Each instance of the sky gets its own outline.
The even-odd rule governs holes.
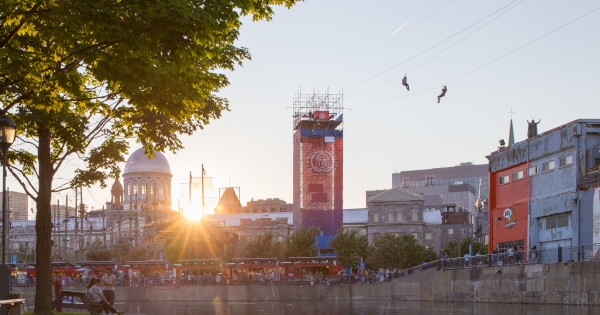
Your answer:
[[[297,94],[324,93],[343,93],[344,119],[344,209],[365,208],[365,191],[392,188],[392,173],[411,170],[455,166],[465,162],[487,164],[486,156],[497,149],[499,140],[508,138],[510,119],[514,124],[515,142],[526,140],[528,120],[540,120],[537,131],[542,133],[579,118],[600,118],[598,90],[600,83],[600,2],[542,0],[520,1],[418,1],[380,0],[369,2],[353,0],[306,0],[289,9],[277,7],[272,21],[253,22],[245,17],[237,45],[249,48],[252,58],[232,72],[226,72],[231,84],[218,94],[230,100],[230,110],[191,137],[181,137],[185,150],[164,153],[171,165],[174,204],[180,198],[181,184],[186,182],[190,172],[199,177],[203,163],[208,178],[213,177],[215,189],[235,186],[243,206],[250,200],[278,198],[292,204],[292,104]],[[110,198],[109,188],[103,190],[96,187],[84,191],[84,202],[97,210]],[[437,96],[444,85],[448,86],[446,96],[437,104]],[[401,85],[403,75],[407,75],[410,92]],[[140,146],[133,143],[130,154]]]

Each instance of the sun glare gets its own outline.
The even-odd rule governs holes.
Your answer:
[[[199,220],[202,216],[202,212],[201,207],[198,207],[193,204],[192,205],[186,206],[183,211],[184,216],[188,219],[188,220],[193,221]]]
[[[216,211],[214,210],[218,203],[218,191],[214,189],[218,183],[211,177],[203,177],[205,185],[202,185],[201,177],[194,177],[192,182],[183,182],[178,186],[172,188],[179,193],[179,198],[173,202],[174,209],[181,209],[183,216],[190,221],[197,221],[201,219],[203,215],[212,215]],[[204,208],[202,205],[204,199]]]
[[[183,210],[183,214],[188,220],[192,221],[196,221],[202,218],[203,215],[209,215],[214,214],[214,209],[217,204],[216,198],[205,198],[204,212],[202,209],[202,205],[194,202],[190,205],[184,206]]]

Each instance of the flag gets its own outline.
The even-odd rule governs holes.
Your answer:
[[[205,177],[206,173],[206,172],[203,166],[203,163],[202,166],[202,173]]]

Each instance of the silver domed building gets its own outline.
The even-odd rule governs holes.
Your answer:
[[[142,212],[148,210],[169,210],[171,203],[171,180],[172,176],[169,164],[167,160],[163,154],[159,152],[154,152],[154,157],[151,159],[146,155],[144,149],[140,148],[132,153],[126,163],[123,174],[124,184],[124,195],[123,204],[126,211],[131,209],[135,211]]]
[[[153,245],[157,245],[153,239],[158,233],[161,221],[171,215],[171,180],[172,176],[168,161],[162,153],[156,151],[151,159],[147,155],[142,147],[133,152],[127,160],[123,172],[123,185],[116,179],[111,190],[112,197],[111,202],[106,204],[110,210],[111,239],[115,240],[114,245],[132,247]]]

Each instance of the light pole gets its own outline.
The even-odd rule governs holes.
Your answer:
[[[10,269],[6,264],[6,242],[7,244],[6,234],[8,219],[7,212],[6,175],[7,153],[9,148],[15,140],[16,131],[16,127],[12,120],[7,116],[2,116],[0,119],[0,146],[2,150],[3,183],[2,208],[2,263],[0,271],[0,299],[8,299],[10,288]]]

